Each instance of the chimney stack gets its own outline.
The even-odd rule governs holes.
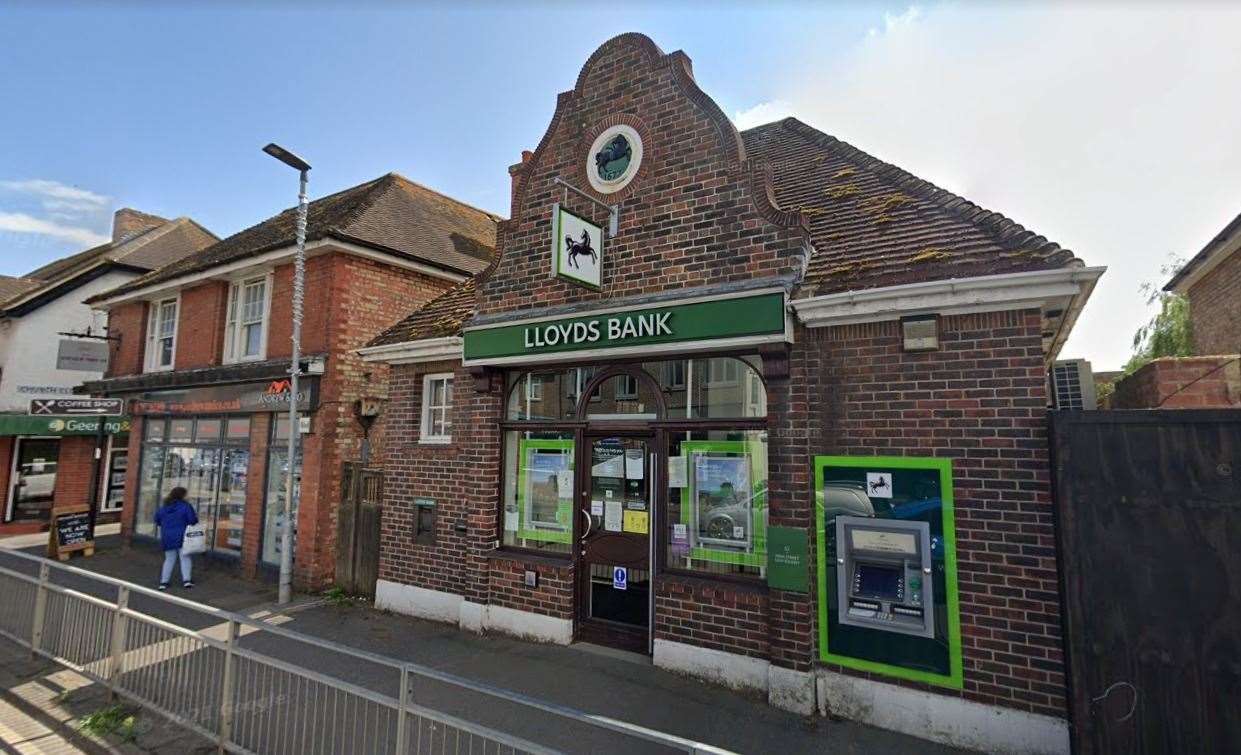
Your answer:
[[[167,219],[137,211],[131,208],[121,208],[115,212],[112,231],[112,243],[118,243],[135,235],[140,232],[169,222]]]
[[[518,192],[522,182],[524,170],[534,153],[529,150],[523,150],[521,154],[521,162],[509,167],[511,179],[511,204],[510,217],[516,217],[516,208],[515,204]]]

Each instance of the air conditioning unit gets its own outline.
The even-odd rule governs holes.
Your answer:
[[[1075,360],[1059,360],[1054,363],[1051,373],[1052,403],[1056,410],[1097,410],[1096,390],[1090,362],[1082,359]]]

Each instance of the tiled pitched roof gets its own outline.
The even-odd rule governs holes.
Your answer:
[[[1241,230],[1241,214],[1239,214],[1217,234],[1191,259],[1182,266],[1165,285],[1163,290],[1171,292],[1192,276],[1212,258],[1217,254],[1235,249],[1235,245],[1229,249],[1229,240]]]
[[[415,183],[395,173],[389,173],[379,178],[309,203],[307,241],[330,237],[380,248],[397,255],[457,272],[472,274],[483,270],[489,262],[494,246],[497,217]],[[196,254],[103,294],[104,298],[206,270],[295,243],[297,211],[294,207],[225,239]]]
[[[946,279],[1059,268],[1080,263],[1071,252],[998,213],[991,212],[805,124],[791,117],[741,132],[748,158],[772,166],[774,195],[782,209],[801,209],[808,218],[815,251],[808,266],[802,296]],[[473,282],[468,281],[416,311],[372,341],[373,346],[458,334],[474,311]]]
[[[421,307],[371,341],[367,346],[376,346],[449,336],[460,335],[464,322],[473,315],[475,308],[475,277],[470,277]]]
[[[0,309],[2,309],[4,302],[28,292],[43,285],[43,281],[38,280],[27,277],[20,277],[0,276]]]
[[[20,287],[0,285],[0,310],[36,299],[46,291],[56,289],[81,274],[109,263],[126,266],[144,272],[181,260],[216,242],[218,238],[190,218],[183,217],[132,233],[116,242],[109,242],[51,262],[36,269],[19,280],[30,282]],[[143,214],[149,218],[157,217]]]
[[[791,117],[742,132],[748,158],[773,165],[775,197],[784,209],[801,208],[808,217],[815,251],[806,274],[808,293],[817,294],[935,280],[1064,267],[1076,261],[1071,252],[999,214],[991,212],[805,124]]]

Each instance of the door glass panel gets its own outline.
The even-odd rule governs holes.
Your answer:
[[[166,465],[165,461],[167,448],[159,445],[146,445],[143,450],[140,474],[137,507],[134,523],[134,530],[137,535],[152,536],[157,534],[153,519],[155,511],[159,508],[161,501],[161,477]]]
[[[589,576],[586,612],[588,618],[646,628],[649,620],[650,579],[647,567],[649,563],[650,493],[647,443],[639,439],[610,437],[592,440],[589,488],[589,512],[591,527],[584,539],[585,559]]]
[[[59,439],[19,439],[12,497],[12,520],[17,521],[33,521],[48,520],[53,498],[59,455]]]
[[[267,478],[266,505],[264,515],[263,548],[262,559],[269,564],[279,564],[281,557],[288,465],[287,430],[288,424],[286,418],[281,432],[278,422],[273,434],[277,436],[269,447]],[[294,467],[294,492],[292,504],[293,518],[293,542],[295,548],[297,535],[297,518],[302,470],[302,443],[297,446],[297,461]],[[286,442],[277,442],[282,434]]]
[[[214,544],[216,550],[239,555],[241,548],[246,500],[248,471],[250,456],[248,449],[226,449],[223,453],[225,459],[218,502],[218,521]]]

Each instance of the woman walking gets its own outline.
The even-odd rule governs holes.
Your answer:
[[[181,573],[184,588],[189,589],[193,587],[191,575],[192,565],[190,554],[182,553],[185,532],[187,527],[198,523],[198,518],[192,506],[185,499],[187,492],[184,487],[175,487],[170,491],[163,504],[155,513],[154,522],[160,529],[161,543],[165,556],[158,590],[167,590],[174,566],[179,556]]]

